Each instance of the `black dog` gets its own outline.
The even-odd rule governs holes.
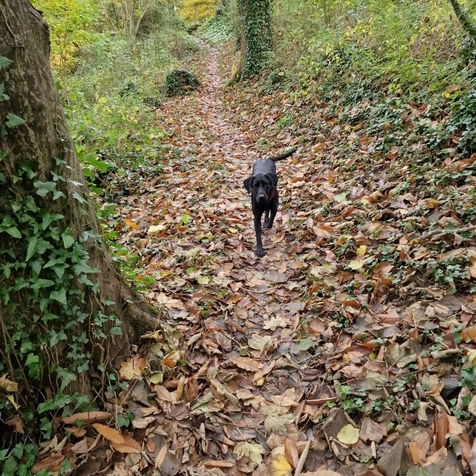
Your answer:
[[[244,181],[244,186],[251,195],[252,209],[254,217],[254,222],[257,244],[256,254],[260,258],[264,256],[264,251],[262,246],[261,231],[261,218],[264,211],[265,215],[263,226],[265,228],[271,228],[279,205],[279,198],[277,188],[278,178],[276,174],[276,167],[275,162],[286,159],[294,153],[296,149],[291,151],[280,156],[268,159],[261,159],[256,161],[253,166],[252,176],[248,178]]]

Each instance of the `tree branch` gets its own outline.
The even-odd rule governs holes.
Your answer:
[[[456,15],[459,21],[466,33],[470,36],[472,40],[476,41],[476,28],[471,21],[468,15],[464,12],[459,3],[458,0],[450,0]]]

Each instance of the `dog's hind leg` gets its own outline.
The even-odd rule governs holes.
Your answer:
[[[268,210],[266,210],[264,216],[263,228],[271,228],[271,226],[269,226],[270,211]]]

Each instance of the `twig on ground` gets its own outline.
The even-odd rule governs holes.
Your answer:
[[[310,439],[306,445],[302,453],[295,470],[294,476],[299,476],[301,473],[304,467],[309,451],[311,443]]]
[[[458,233],[462,233],[470,231],[476,230],[476,226],[471,226],[465,228],[446,230],[435,230],[426,234],[423,235],[415,240],[413,241],[418,242],[424,241],[436,235],[442,235]]]

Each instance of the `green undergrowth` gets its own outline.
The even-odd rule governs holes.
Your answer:
[[[162,159],[166,134],[161,124],[157,124],[155,112],[167,98],[166,78],[170,72],[179,68],[187,68],[190,61],[200,49],[196,39],[187,33],[183,22],[163,3],[144,2],[144,11],[139,3],[136,10],[125,8],[130,2],[123,0],[114,3],[103,1],[97,2],[73,0],[66,5],[53,0],[36,0],[35,5],[43,11],[46,22],[51,25],[52,57],[51,61],[77,155],[83,167],[83,171],[93,193],[105,204],[98,211],[108,247],[115,263],[132,286],[141,288],[144,284],[138,279],[137,257],[133,256],[118,243],[114,227],[115,219],[114,204],[130,195],[140,193],[149,179],[153,179],[160,175],[163,166]]]
[[[418,116],[415,120],[419,136],[426,135],[424,155],[431,153],[433,158],[446,158],[449,138],[458,134],[457,153],[464,157],[470,155],[476,147],[474,134],[475,82],[474,45],[466,39],[449,3],[430,0],[419,2],[370,1],[353,0],[345,2],[323,2],[322,8],[311,7],[307,2],[283,2],[276,10],[276,67],[287,72],[288,81],[285,86],[293,90],[296,100],[306,100],[327,106],[327,115],[342,124],[363,128],[363,136],[381,135],[380,151],[387,151],[393,146],[409,147],[414,143],[415,135],[410,133],[408,117],[418,108]],[[466,2],[474,10],[476,2]],[[294,12],[300,21],[295,22]]]
[[[218,44],[227,42],[233,40],[233,38],[236,33],[236,29],[233,17],[233,12],[230,4],[229,6],[220,5],[213,16],[201,24],[196,31],[197,35],[206,41],[212,44]]]
[[[144,4],[144,11],[132,10],[127,18],[126,0],[121,0],[116,4],[105,2],[87,2],[82,13],[77,0],[61,8],[52,0],[38,0],[37,5],[44,13],[46,22],[51,23],[53,52],[52,64],[63,101],[70,131],[86,176],[96,193],[105,194],[107,199],[120,197],[135,192],[140,182],[161,172],[161,143],[165,134],[160,124],[156,124],[154,110],[160,107],[166,95],[165,78],[171,70],[186,65],[199,48],[197,41],[186,32],[184,24],[163,4]],[[70,33],[68,25],[77,25],[76,34]]]

